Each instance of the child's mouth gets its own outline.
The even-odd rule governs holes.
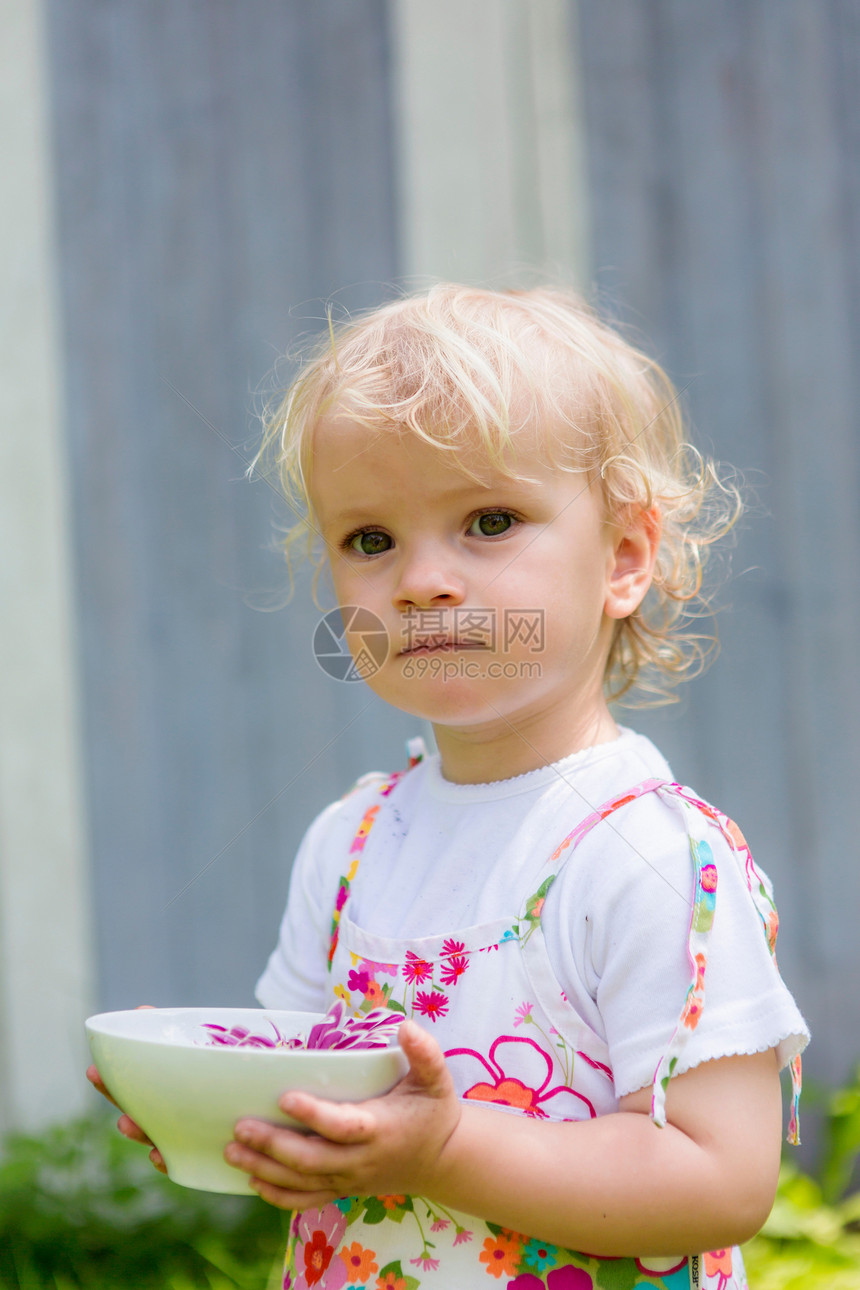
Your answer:
[[[400,651],[400,656],[407,657],[440,653],[448,653],[465,650],[485,650],[489,647],[481,642],[450,640],[440,640],[433,639],[409,645]]]

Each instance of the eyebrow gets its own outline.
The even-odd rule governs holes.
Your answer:
[[[539,486],[533,481],[525,481],[505,476],[489,484],[480,484],[474,481],[468,481],[461,487],[446,490],[444,497],[449,500],[454,501],[461,497],[466,498],[480,493],[487,494],[502,494],[509,489],[517,489],[520,496],[524,494],[533,495],[539,491]],[[333,518],[337,523],[349,523],[366,517],[376,503],[369,501],[357,506],[351,506],[346,509],[336,509]]]

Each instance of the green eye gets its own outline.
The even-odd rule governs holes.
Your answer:
[[[356,535],[349,541],[349,545],[353,550],[368,556],[380,554],[388,550],[392,545],[391,539],[387,534],[376,531],[366,531]]]
[[[470,527],[470,533],[488,537],[500,535],[508,530],[513,522],[513,517],[508,512],[486,512],[475,519]]]

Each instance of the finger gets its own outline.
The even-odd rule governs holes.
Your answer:
[[[281,1209],[298,1211],[322,1208],[338,1198],[337,1194],[331,1191],[297,1192],[282,1188],[257,1178],[250,1178],[249,1185],[266,1202]]]
[[[327,1185],[342,1172],[354,1152],[353,1147],[318,1136],[300,1133],[262,1121],[248,1119],[238,1122],[235,1129],[235,1141],[233,1145],[246,1147],[251,1151],[272,1159],[292,1172],[303,1188],[307,1188],[307,1176],[315,1175],[324,1178]]]
[[[305,1135],[283,1127],[252,1119],[244,1119],[237,1122],[234,1129],[234,1142],[228,1144],[228,1149],[237,1146],[247,1147],[251,1151],[270,1156],[287,1167],[297,1169],[302,1158],[302,1146],[307,1140]]]
[[[404,1020],[398,1028],[398,1037],[400,1045],[409,1062],[410,1069],[406,1080],[427,1095],[441,1097],[449,1095],[453,1088],[452,1080],[441,1049],[434,1038],[411,1020]]]
[[[258,1152],[233,1140],[224,1150],[224,1159],[233,1167],[287,1191],[306,1193],[327,1190],[334,1190],[337,1185],[333,1178],[315,1171],[303,1172],[267,1154]]]
[[[355,1191],[356,1187],[338,1172],[332,1172],[324,1168],[312,1169],[287,1165],[266,1154],[258,1152],[233,1140],[225,1149],[224,1156],[228,1164],[250,1175],[249,1181],[253,1179],[278,1189],[282,1194],[279,1202],[288,1208],[302,1208],[308,1203],[307,1197],[324,1197],[330,1199]],[[292,1204],[287,1204],[284,1198],[289,1193]],[[297,1201],[298,1197],[302,1198],[302,1206]]]
[[[160,1153],[157,1148],[153,1147],[149,1154],[149,1159],[157,1170],[166,1176],[168,1173],[166,1165]]]
[[[119,1106],[102,1081],[99,1071],[95,1065],[90,1065],[86,1071],[86,1078],[101,1095],[111,1102],[115,1106]]]
[[[279,1099],[279,1105],[284,1112],[321,1137],[343,1145],[368,1141],[375,1131],[376,1123],[371,1104],[336,1103],[301,1093],[288,1092]]]
[[[127,1114],[123,1113],[117,1122],[117,1127],[122,1134],[131,1140],[146,1145],[153,1146],[152,1142],[141,1127],[134,1122]]]

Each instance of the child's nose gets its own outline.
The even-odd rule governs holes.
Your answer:
[[[439,553],[428,552],[414,555],[403,563],[392,598],[394,606],[402,611],[415,607],[422,608],[440,604],[457,605],[463,603],[466,591],[464,581],[448,563],[439,558]]]

